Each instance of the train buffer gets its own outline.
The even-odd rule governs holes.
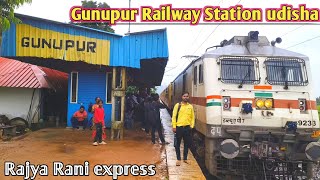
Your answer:
[[[204,180],[206,179],[202,172],[202,171],[197,162],[192,154],[189,149],[188,159],[189,163],[189,164],[184,163],[182,160],[181,165],[182,166],[176,166],[176,155],[174,145],[173,147],[174,141],[174,135],[172,131],[171,118],[167,110],[163,109],[161,111],[161,115],[163,127],[164,130],[165,140],[170,143],[170,144],[166,146],[166,150],[167,164],[169,180]],[[183,159],[183,141],[181,144],[181,156]]]

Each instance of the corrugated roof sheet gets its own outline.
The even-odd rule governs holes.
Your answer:
[[[5,87],[28,88],[49,88],[57,90],[57,89],[66,88],[68,79],[68,74],[59,71],[30,64],[21,62],[16,60],[0,57],[0,87]]]
[[[168,59],[169,55],[167,35],[167,29],[159,29],[140,32],[136,32],[123,36],[98,30],[53,21],[29,16],[19,14],[17,17],[25,24],[35,28],[38,30],[46,30],[61,33],[61,35],[76,36],[109,41],[111,45],[104,49],[106,51],[110,51],[109,58],[109,66],[116,66],[136,68],[140,68],[141,60]],[[18,32],[23,32],[23,36],[36,38],[45,37],[45,34],[40,34],[29,29],[18,31],[19,24],[12,24],[8,31],[3,32],[2,41],[1,56],[9,57],[22,56],[20,57],[37,57],[50,58],[51,50],[47,51],[43,48],[35,49],[36,54],[35,56],[31,56],[29,50],[22,54],[17,54],[18,48],[16,47],[20,47],[21,40],[17,38]],[[96,62],[104,62],[107,58],[102,57]],[[80,61],[79,57],[72,58],[72,61]],[[64,59],[60,57],[52,56],[53,59]],[[89,64],[104,64],[102,63],[96,63],[88,61]],[[55,35],[52,39],[56,39]]]

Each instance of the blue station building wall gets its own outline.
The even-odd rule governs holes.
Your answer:
[[[110,104],[106,104],[106,73],[104,72],[78,72],[78,86],[77,103],[71,103],[71,73],[69,74],[68,87],[68,105],[67,126],[71,128],[71,120],[73,113],[79,110],[80,106],[83,105],[88,113],[88,120],[92,119],[93,114],[88,112],[88,108],[90,103],[94,104],[95,103],[95,99],[96,97],[100,97],[104,102],[105,118],[105,123],[106,127],[111,127],[111,115],[112,105]]]

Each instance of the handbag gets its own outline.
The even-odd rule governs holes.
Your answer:
[[[178,121],[178,117],[181,106],[181,103],[179,103],[179,104],[176,117],[176,123]],[[177,140],[176,133],[174,133],[174,147],[176,147],[178,145]]]

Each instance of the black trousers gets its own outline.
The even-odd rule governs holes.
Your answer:
[[[102,141],[102,124],[101,123],[97,123],[96,125],[95,123],[96,129],[96,134],[94,139],[94,143],[95,142],[101,143]]]
[[[162,143],[165,143],[165,140],[162,132],[162,128],[161,125],[152,125],[152,132],[151,130],[152,138],[152,142],[155,143],[155,133],[157,129],[158,135]]]
[[[180,160],[181,160],[180,149],[180,147],[182,139],[183,139],[184,143],[184,147],[183,156],[184,160],[187,160],[188,153],[188,149],[191,149],[192,147],[192,141],[191,130],[190,126],[187,126],[183,127],[176,127],[176,133],[175,135],[177,139],[177,143],[175,147],[177,159]]]

